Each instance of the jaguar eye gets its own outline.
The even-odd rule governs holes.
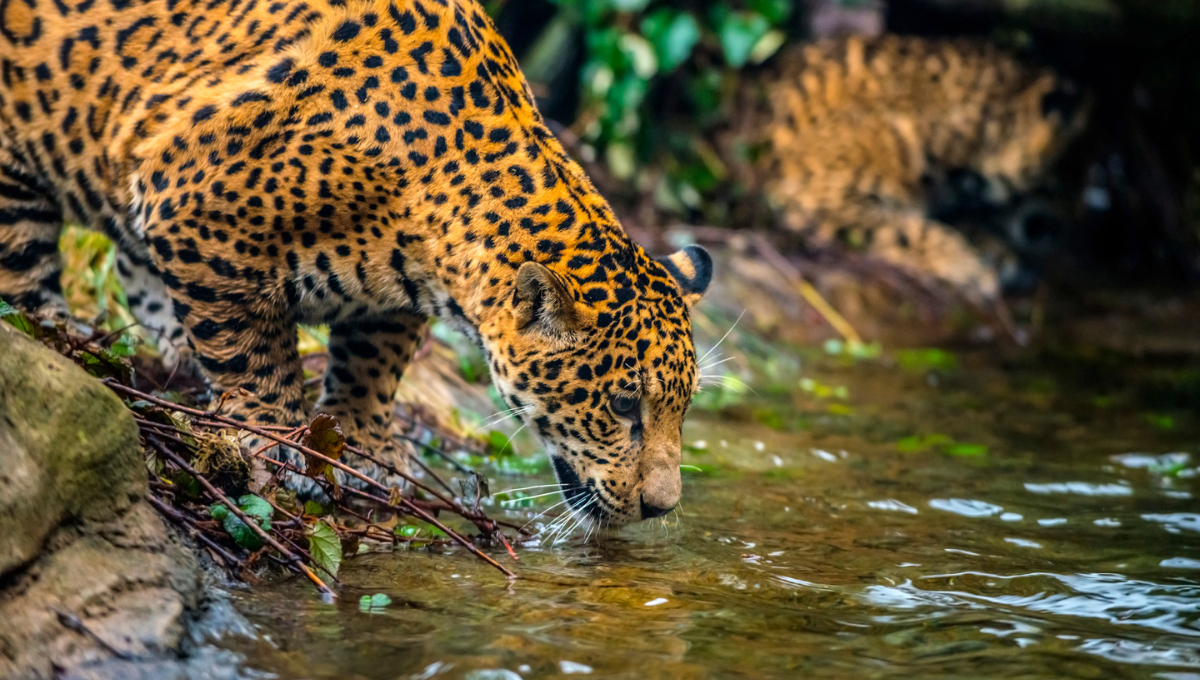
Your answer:
[[[612,397],[610,404],[610,408],[614,414],[623,417],[631,417],[637,409],[639,402],[638,397],[622,394],[618,394]]]

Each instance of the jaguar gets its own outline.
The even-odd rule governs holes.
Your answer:
[[[784,227],[816,246],[858,249],[921,280],[943,285],[977,303],[988,303],[1000,296],[1003,280],[1020,269],[1012,247],[1038,238],[1027,225],[1053,216],[1049,211],[1021,209],[1021,199],[1038,186],[1069,143],[1079,134],[1087,117],[1088,99],[1078,86],[1048,69],[1033,66],[991,43],[965,39],[935,39],[887,34],[878,38],[851,37],[823,40],[786,50],[765,82],[765,121],[758,142],[765,148],[758,171],[768,202],[774,206]],[[996,237],[976,244],[939,217],[971,205],[1033,216],[1034,220],[1015,220]]]
[[[402,470],[408,461],[390,435],[393,395],[431,316],[459,329],[480,344],[505,405],[541,439],[567,502],[579,514],[616,526],[666,514],[680,499],[681,428],[699,379],[689,312],[712,280],[712,258],[696,245],[656,260],[626,235],[613,211],[547,128],[513,55],[477,1],[467,0],[9,0],[0,4],[0,298],[35,312],[64,317],[57,238],[65,220],[101,230],[120,247],[118,267],[132,312],[154,333],[167,363],[195,362],[230,412],[246,422],[300,426],[315,411],[337,416],[351,443],[381,452]],[[316,406],[305,401],[296,324],[328,324],[330,359]],[[370,476],[390,480],[386,470],[361,462]]]

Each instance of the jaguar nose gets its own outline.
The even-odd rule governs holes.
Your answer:
[[[641,499],[640,504],[641,516],[643,520],[660,517],[671,511],[673,507],[660,507],[650,504],[648,504],[643,496]]]

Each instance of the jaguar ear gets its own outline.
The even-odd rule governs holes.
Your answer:
[[[581,324],[581,316],[568,281],[545,266],[535,262],[529,261],[522,264],[518,271],[513,301],[518,331],[537,327],[552,335],[577,330]]]
[[[713,270],[712,259],[705,249],[696,245],[690,245],[671,255],[657,259],[674,278],[686,305],[693,306],[706,291],[711,281]]]

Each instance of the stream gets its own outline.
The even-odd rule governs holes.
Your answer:
[[[571,676],[606,678],[1151,678],[1171,680],[1200,679],[1200,509],[1197,505],[1200,373],[1188,363],[1118,362],[1045,353],[1036,361],[922,350],[865,361],[825,355],[799,361],[805,369],[708,401],[710,408],[694,410],[685,429],[685,492],[678,513],[583,542],[583,530],[555,544],[534,540],[518,547],[519,564],[495,549],[522,577],[511,583],[460,549],[413,549],[356,557],[343,565],[341,598],[325,605],[304,581],[292,580],[233,593],[235,605],[259,630],[259,639],[227,641],[254,668],[281,678],[453,678],[509,680]],[[559,500],[552,496],[501,505],[492,500],[488,511],[526,522]],[[549,471],[509,476],[488,469],[493,492],[551,482]],[[360,597],[380,593],[392,599],[386,607],[361,608]]]

